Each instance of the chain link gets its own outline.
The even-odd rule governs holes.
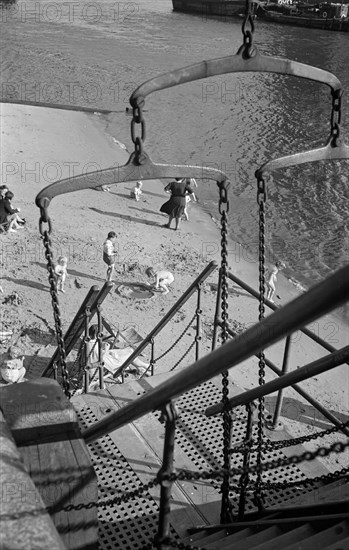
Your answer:
[[[175,369],[184,359],[187,356],[194,346],[196,342],[194,340],[190,345],[189,347],[182,356],[177,362],[170,370],[171,371],[175,370]]]
[[[184,336],[186,332],[190,327],[196,318],[196,312],[188,324],[177,339],[171,346],[170,348],[161,355],[154,360],[154,363],[160,360],[168,354],[177,344]]]
[[[228,230],[227,214],[229,210],[229,203],[226,184],[222,183],[219,187],[219,211],[221,215],[221,268],[220,272],[221,290],[221,317],[222,321],[221,326],[221,333],[222,345],[229,339],[228,328],[228,248],[227,242]],[[222,373],[222,394],[223,412],[222,416],[223,424],[223,462],[225,470],[228,474],[230,463],[230,456],[229,452],[231,444],[231,425],[232,421],[229,406],[229,383],[228,372],[227,370]],[[222,495],[221,522],[224,523],[228,518],[224,516],[230,508],[229,493],[229,475],[223,478],[221,491]]]
[[[257,180],[257,202],[259,206],[259,321],[264,320],[265,310],[265,207],[266,195],[265,180],[262,178]],[[262,396],[258,401],[258,416],[257,429],[258,433],[257,446],[257,488],[255,497],[259,507],[261,509],[263,497],[261,488],[262,480],[262,463],[263,457],[264,431],[264,424],[265,400]],[[265,357],[264,352],[260,352],[259,357],[259,385],[262,386],[265,382]]]
[[[143,160],[144,146],[144,142],[146,138],[146,125],[142,110],[144,105],[144,99],[137,98],[132,106],[133,108],[133,117],[131,121],[131,138],[133,143],[134,143],[136,159],[139,164],[141,164]],[[139,136],[136,135],[136,125],[140,125],[141,132]]]
[[[71,398],[68,370],[67,371],[66,360],[65,345],[63,335],[61,317],[58,298],[56,280],[54,269],[54,265],[52,257],[52,247],[50,237],[48,231],[44,231],[43,236],[42,235],[45,251],[45,255],[47,263],[47,268],[49,276],[50,292],[52,300],[53,314],[55,323],[56,335],[60,358],[60,363],[62,371],[62,379],[63,387],[66,397]]]
[[[56,507],[51,507],[10,514],[0,514],[0,519],[20,519],[25,516],[36,516],[55,511],[69,511],[86,509],[90,509],[100,506],[106,508],[109,506],[117,505],[139,496],[149,489],[154,487],[160,483],[159,478],[154,479],[134,490],[117,497],[100,502],[95,502],[75,504],[70,504],[58,510]],[[198,480],[217,479],[221,478],[228,473],[233,476],[240,476],[247,473],[253,474],[257,472],[257,466],[251,466],[244,468],[232,468],[227,472],[224,468],[220,469],[203,472],[196,472],[183,470],[177,473],[167,474],[163,475],[162,481],[170,481],[168,482]],[[263,463],[261,467],[263,471],[293,464],[298,464],[304,461],[311,461],[318,457],[325,457],[332,453],[338,453],[342,452],[349,447],[349,439],[346,443],[338,442],[333,444],[329,447],[321,447],[313,452],[306,452],[301,455],[296,455]],[[339,477],[339,473],[333,473],[324,477],[329,478],[335,478]],[[344,471],[347,472],[349,469],[345,467]],[[324,478],[321,475],[319,479]],[[314,482],[314,479],[308,482]]]
[[[331,134],[332,142],[335,147],[340,145],[340,134],[341,112],[341,98],[342,90],[336,90],[332,92],[332,100],[331,123]]]
[[[345,428],[349,427],[349,421],[340,424],[340,425],[318,432],[297,438],[284,440],[274,441],[264,441],[263,448],[264,451],[274,451],[282,449],[288,447],[293,446],[314,440],[340,431]],[[253,443],[244,443],[239,446],[234,447],[230,451],[231,454],[244,452],[246,448],[250,447],[253,448]]]

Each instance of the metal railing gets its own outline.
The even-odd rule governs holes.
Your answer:
[[[202,358],[136,400],[98,422],[83,432],[84,439],[88,442],[94,441],[106,434],[131,422],[154,410],[162,408],[173,399],[226,370],[231,368],[275,343],[284,337],[325,314],[349,300],[349,266],[346,266],[312,288],[306,293],[276,311],[271,315]]]
[[[315,399],[297,384],[294,383],[289,385],[312,406],[333,424],[343,431],[347,435],[349,435],[349,430],[341,427],[341,421],[334,415],[324,407]],[[265,363],[273,372],[279,376],[284,376],[288,371],[290,347],[291,343],[291,335],[287,335],[282,361],[282,368],[280,369],[271,361],[265,357]],[[303,326],[296,329],[328,351],[335,352],[338,350],[307,328]],[[217,329],[222,326],[222,321],[220,318],[220,313],[221,293],[220,284],[218,284],[217,297],[217,301],[214,324],[214,329],[212,347],[214,350],[217,340]],[[272,420],[268,424],[268,429],[274,429],[277,424],[281,412],[283,389],[280,389],[277,396]],[[252,296],[258,299],[259,295],[257,291],[229,271],[227,275],[233,282]],[[272,302],[265,298],[265,304],[274,311],[281,309]],[[227,331],[232,337],[236,337],[239,333],[228,327]],[[343,362],[349,364],[348,358]]]
[[[217,267],[217,262],[211,261],[206,267],[198,276],[168,312],[155,327],[145,338],[114,374],[114,378],[115,378],[121,375],[124,383],[124,374],[127,367],[132,363],[134,359],[140,355],[149,344],[151,345],[151,374],[154,375],[154,338],[163,329],[179,310],[191,297],[197,291],[197,298],[196,319],[197,317],[195,344],[196,344],[195,357],[197,361],[199,358],[199,354],[201,335],[200,336],[201,328],[201,288],[202,284],[211,274]]]

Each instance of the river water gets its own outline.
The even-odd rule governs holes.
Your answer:
[[[237,19],[214,18],[173,12],[170,0],[140,0],[136,2],[84,1],[54,2],[30,0],[2,6],[2,97],[110,109],[116,112],[105,117],[106,129],[131,150],[130,119],[125,112],[130,94],[142,82],[161,73],[200,61],[235,54],[242,42],[241,21]],[[147,133],[145,148],[154,161],[207,165],[216,167],[226,172],[231,182],[229,220],[230,236],[248,249],[248,258],[254,261],[257,253],[258,227],[255,170],[267,160],[325,144],[330,132],[331,96],[327,86],[300,79],[273,74],[239,73],[194,82],[151,95],[145,101]],[[281,259],[287,264],[287,274],[306,288],[349,261],[349,164],[347,160],[306,165],[276,172],[267,184],[267,240],[268,260]],[[349,97],[349,34],[284,26],[257,21],[253,40],[261,53],[295,60],[331,71],[340,79],[344,87],[342,121],[342,137],[349,143],[348,115]],[[202,182],[198,194],[201,204],[214,218],[218,218],[216,183]]]

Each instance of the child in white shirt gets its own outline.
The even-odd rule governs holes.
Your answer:
[[[134,197],[136,201],[139,201],[141,197],[142,193],[142,189],[141,189],[143,185],[142,181],[137,181],[136,186],[131,190],[130,195],[133,199]]]
[[[55,268],[55,273],[57,277],[57,289],[63,293],[65,292],[64,287],[65,282],[67,274],[67,258],[65,257],[60,256],[58,259],[57,264]]]

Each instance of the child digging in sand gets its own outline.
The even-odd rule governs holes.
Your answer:
[[[66,257],[61,256],[58,258],[58,262],[55,268],[55,273],[57,277],[57,290],[63,293],[65,292],[64,287],[65,282],[67,274],[67,261],[68,261]]]
[[[174,280],[173,274],[168,271],[161,271],[155,272],[153,268],[149,267],[146,271],[147,276],[150,278],[155,279],[154,284],[156,290],[160,290],[164,294],[170,293],[168,287]]]
[[[273,303],[273,297],[276,289],[275,286],[278,272],[284,269],[285,269],[286,265],[281,261],[277,261],[271,272],[271,273],[267,282],[267,293],[266,297],[269,301]]]

